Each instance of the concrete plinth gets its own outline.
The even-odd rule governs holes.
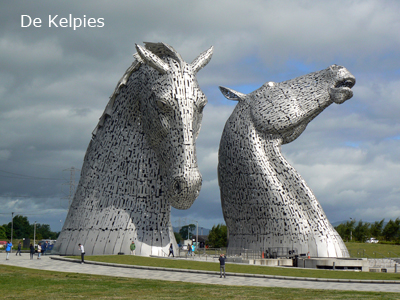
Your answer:
[[[360,259],[342,258],[303,258],[299,257],[297,260],[297,267],[302,268],[326,269],[345,270],[350,270],[368,272],[369,270],[368,260],[365,258]]]
[[[247,263],[251,265],[271,266],[293,266],[293,259],[281,258],[279,259],[255,259],[243,260],[243,263]]]

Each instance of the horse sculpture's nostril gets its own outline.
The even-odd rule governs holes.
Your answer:
[[[187,183],[184,178],[175,178],[172,184],[173,193],[177,195],[181,194],[184,190],[186,187],[187,189]]]
[[[174,177],[169,185],[168,194],[168,198],[170,203],[174,208],[179,209],[186,209],[190,208],[193,203],[198,196],[200,191],[202,182],[200,173],[197,170],[189,175],[192,175],[187,177],[183,176],[178,176]]]
[[[174,183],[174,191],[177,195],[178,194],[181,192],[182,188],[182,185],[181,184],[177,179]]]

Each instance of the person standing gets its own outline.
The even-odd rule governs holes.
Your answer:
[[[174,258],[173,245],[171,242],[169,250],[169,254],[168,257],[172,254]]]
[[[190,242],[187,247],[188,251],[188,256],[192,255],[191,254],[191,252],[192,248]]]
[[[85,255],[84,246],[81,244],[78,245],[78,246],[81,252],[81,264],[84,264],[84,253]]]
[[[134,242],[133,240],[130,246],[131,255],[135,255],[135,252],[136,246]]]
[[[7,255],[6,256],[6,260],[9,260],[9,254],[11,253],[12,245],[12,244],[9,240],[6,245],[6,251]]]
[[[35,253],[35,249],[33,245],[31,243],[30,246],[30,259],[32,260]]]
[[[223,254],[221,254],[219,258],[220,264],[220,278],[222,278],[222,272],[224,276],[224,278],[226,278],[225,271],[225,264],[226,256]]]
[[[22,248],[21,242],[19,242],[18,247],[16,254],[17,257],[18,254],[18,252],[21,257],[21,246]]]
[[[41,254],[42,248],[40,244],[38,244],[37,249],[38,255],[37,259],[41,259],[40,256],[41,258]]]
[[[47,240],[44,244],[43,242],[42,249],[42,253],[44,256],[47,249],[47,244],[48,246],[47,242]]]

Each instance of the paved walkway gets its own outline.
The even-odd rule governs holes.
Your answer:
[[[11,253],[9,261],[5,259],[5,254],[0,254],[0,264],[45,270],[76,273],[102,275],[108,276],[177,281],[198,283],[243,286],[277,287],[296,288],[342,290],[372,291],[389,292],[400,292],[400,282],[386,281],[387,282],[339,280],[313,279],[312,278],[304,279],[297,278],[265,276],[261,275],[227,273],[227,278],[220,278],[218,272],[186,270],[133,266],[99,263],[87,261],[84,265],[76,262],[76,261],[57,256],[45,256],[40,260],[36,259],[30,260],[29,255],[24,253],[21,257]]]

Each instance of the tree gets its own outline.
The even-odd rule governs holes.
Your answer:
[[[43,237],[45,239],[56,239],[58,235],[56,232],[52,232],[50,229],[50,225],[46,224],[37,224],[36,227],[36,235],[39,236],[39,235]]]
[[[36,236],[36,241],[42,240],[43,238],[41,234],[39,233],[37,233]]]
[[[13,225],[11,221],[10,223],[0,226],[4,228],[5,234],[5,239],[10,240],[11,238],[11,227],[13,227],[13,238],[19,239],[26,238],[33,238],[34,229],[34,225],[30,224],[26,216],[16,215],[13,219]],[[50,231],[50,225],[46,224],[37,224],[36,229],[36,239],[39,240],[43,238],[48,239],[57,239],[59,233]],[[3,230],[0,227],[0,236],[1,238]]]
[[[192,239],[193,235],[192,231],[197,227],[193,224],[189,224],[189,225],[182,226],[182,227],[179,231],[179,233],[184,240],[188,239]]]
[[[175,239],[178,244],[179,244],[182,239],[182,235],[181,237],[180,233],[174,232]]]
[[[383,230],[382,233],[383,236],[386,241],[394,241],[399,240],[400,236],[400,219],[398,218],[394,221],[390,220],[386,225]]]
[[[5,240],[7,239],[6,230],[5,226],[3,225],[1,226],[0,227],[0,240]]]
[[[222,224],[217,224],[219,225],[214,225],[209,233],[208,238],[208,242],[212,247],[217,248],[226,247],[227,245],[227,226]]]
[[[6,235],[6,239],[9,240],[11,239],[11,224],[9,227],[8,224],[4,224],[3,226],[5,229]]]
[[[370,235],[370,224],[366,222],[364,223],[360,220],[357,225],[354,229],[353,235],[355,240],[361,242],[365,242],[366,240]]]
[[[10,233],[11,231],[11,226],[13,226],[13,238],[21,239],[24,238],[28,238],[31,230],[31,226],[30,225],[27,216],[17,215],[13,218],[13,225],[10,221],[7,226],[10,228]]]
[[[370,230],[371,236],[377,238],[378,240],[382,236],[383,224],[385,219],[380,220],[382,221],[376,221],[372,224],[371,225]]]
[[[341,237],[344,241],[348,241],[352,240],[353,230],[354,232],[354,226],[356,222],[355,220],[350,220],[352,221],[347,221],[335,227],[336,230]]]

